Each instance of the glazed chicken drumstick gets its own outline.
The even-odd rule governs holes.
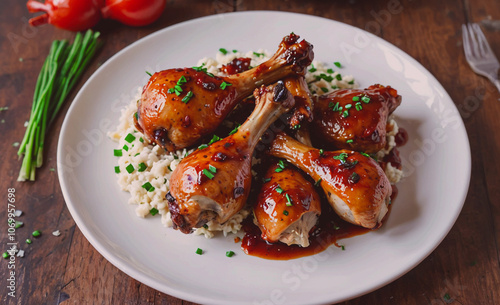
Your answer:
[[[347,89],[335,91],[329,94],[320,96],[314,106],[314,116],[313,127],[318,138],[322,142],[326,141],[333,145],[336,149],[348,149],[370,153],[375,153],[386,147],[386,128],[388,116],[401,104],[401,97],[396,90],[388,86],[377,85],[373,85],[365,89]]]
[[[309,247],[309,232],[315,225],[321,213],[321,205],[320,198],[313,185],[303,177],[299,170],[281,160],[270,167],[265,176],[264,183],[261,189],[256,203],[253,208],[256,225],[261,229],[263,239],[272,243],[280,241],[288,245],[296,244],[305,247]]]
[[[300,143],[283,133],[279,133],[271,144],[270,154],[276,157],[285,159],[307,173],[310,177],[319,182],[326,195],[329,202],[337,214],[346,221],[367,228],[376,228],[381,225],[381,221],[388,210],[387,206],[392,192],[390,182],[381,168],[375,160],[361,153],[347,150],[332,151],[328,152],[313,148]]]
[[[201,137],[212,133],[222,122],[227,115],[241,99],[248,97],[254,89],[260,86],[273,83],[289,75],[304,75],[307,67],[311,62],[314,56],[312,49],[312,45],[304,40],[299,41],[299,36],[292,34],[284,37],[277,51],[271,59],[252,69],[223,77],[217,77],[207,73],[201,68],[168,69],[154,74],[144,88],[135,117],[135,125],[145,136],[150,142],[154,142],[170,151],[181,149],[192,145],[199,141]]]
[[[214,220],[222,224],[239,211],[245,205],[251,186],[251,160],[254,149],[265,130],[281,115],[292,108],[295,101],[281,81],[275,85],[255,90],[256,106],[253,112],[235,133],[201,150],[197,150],[182,160],[172,173],[170,184],[170,191],[166,197],[174,226],[184,233],[190,233],[193,228],[199,228],[209,221]]]

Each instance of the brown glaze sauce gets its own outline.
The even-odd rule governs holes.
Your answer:
[[[287,246],[286,244],[279,242],[271,244],[262,239],[260,229],[254,224],[252,215],[245,220],[243,224],[243,229],[246,233],[242,240],[241,247],[246,254],[272,260],[288,260],[313,255],[323,251],[333,244],[339,247],[338,240],[364,234],[372,230],[350,224],[340,219],[335,213],[328,203],[322,202],[322,213],[317,224],[312,230],[310,234],[310,246],[305,248],[297,245]]]

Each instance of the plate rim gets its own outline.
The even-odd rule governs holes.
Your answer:
[[[201,17],[184,21],[164,28],[154,32],[132,43],[112,56],[93,73],[81,88],[73,100],[65,116],[58,139],[57,160],[63,159],[64,154],[63,147],[65,135],[68,131],[69,122],[68,118],[74,110],[76,103],[94,78],[109,65],[123,54],[148,40],[153,39],[166,31],[173,31],[177,28],[193,23],[202,22],[208,19],[224,18],[230,15],[249,15],[270,14],[285,15],[320,19],[348,27],[355,31],[360,31],[374,39],[389,45],[413,64],[428,74],[425,74],[433,80],[450,100],[454,110],[458,114],[458,109],[445,89],[430,71],[408,54],[390,42],[367,31],[357,27],[338,21],[319,16],[300,13],[262,10],[255,11],[242,11],[211,15]],[[208,298],[197,294],[191,294],[157,282],[137,271],[124,262],[122,258],[110,251],[94,237],[91,231],[87,226],[79,213],[71,202],[71,196],[67,187],[66,172],[60,168],[61,164],[57,161],[58,177],[65,202],[73,219],[82,233],[92,246],[108,261],[124,273],[154,289],[179,298],[193,302],[201,303],[220,304],[221,300]],[[464,122],[460,116],[458,132],[463,134],[464,145],[469,149],[465,150],[467,163],[462,165],[466,170],[465,184],[460,198],[460,206],[450,220],[446,231],[428,253],[422,257],[408,268],[396,272],[389,278],[372,287],[333,302],[340,302],[352,299],[374,291],[396,280],[413,269],[429,256],[444,240],[454,225],[463,208],[470,184],[471,172],[471,157],[470,144]],[[322,304],[326,302],[331,302],[331,298],[323,298],[314,304]],[[250,304],[244,301],[240,304]]]

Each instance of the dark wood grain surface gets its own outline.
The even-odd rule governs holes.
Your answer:
[[[500,93],[484,78],[474,74],[467,64],[462,51],[461,24],[467,22],[483,22],[486,36],[500,58],[500,2],[496,0],[459,1],[361,0],[332,1],[206,0],[170,0],[160,20],[153,25],[141,28],[130,28],[111,21],[103,21],[95,28],[102,32],[105,44],[71,95],[70,100],[89,76],[103,63],[120,50],[146,35],[179,22],[203,16],[235,11],[254,10],[275,10],[297,12],[320,16],[339,21],[367,30],[392,43],[416,59],[435,76],[448,92],[462,115],[469,137],[472,154],[472,175],[469,192],[462,212],[453,228],[437,249],[415,268],[394,282],[373,292],[342,304],[500,304]],[[103,258],[88,242],[75,224],[65,204],[55,170],[57,140],[68,102],[49,131],[45,151],[45,164],[37,173],[37,182],[16,182],[21,163],[12,144],[22,139],[37,76],[53,39],[72,39],[75,34],[48,26],[30,28],[27,22],[29,15],[23,1],[4,1],[0,13],[0,107],[8,107],[7,111],[0,112],[0,178],[0,214],[2,253],[7,247],[7,194],[9,188],[15,188],[16,207],[25,212],[21,219],[25,225],[15,233],[25,252],[25,257],[16,259],[16,298],[8,296],[7,280],[9,271],[7,260],[0,261],[0,304],[194,304],[159,292],[129,277]],[[23,243],[33,230],[41,230],[44,234],[28,246]],[[59,237],[52,236],[51,232],[57,229],[62,233]]]

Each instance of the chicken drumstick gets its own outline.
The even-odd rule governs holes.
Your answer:
[[[200,227],[211,220],[215,220],[219,223],[224,223],[244,206],[250,190],[251,182],[251,160],[254,149],[265,130],[281,115],[292,108],[294,104],[294,99],[281,81],[275,85],[255,90],[256,106],[254,110],[244,123],[240,126],[237,132],[200,150],[195,151],[181,161],[172,174],[170,182],[170,191],[166,197],[174,226],[184,233],[190,233],[192,229]]]
[[[307,67],[311,62],[314,56],[311,44],[303,40],[299,42],[299,36],[292,34],[284,37],[277,51],[271,59],[250,70],[223,77],[217,77],[207,73],[201,68],[170,69],[155,73],[144,88],[135,119],[135,125],[145,136],[151,142],[155,142],[166,149],[172,151],[188,147],[196,143],[200,138],[213,132],[222,122],[227,115],[240,100],[250,95],[254,89],[264,84],[271,84],[288,75],[304,75]]]

